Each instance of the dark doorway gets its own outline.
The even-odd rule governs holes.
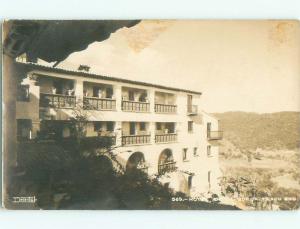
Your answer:
[[[130,130],[129,131],[130,135],[135,135],[136,131],[136,127],[135,129],[136,125],[134,122],[130,122]]]

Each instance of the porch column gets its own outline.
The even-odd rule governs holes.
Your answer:
[[[155,132],[156,126],[155,122],[150,122],[149,127],[149,131],[151,135],[150,142],[151,144],[155,144]]]
[[[74,91],[74,95],[76,96],[76,100],[83,101],[83,80],[81,79],[77,79],[75,80]]]
[[[121,85],[114,85],[114,97],[116,101],[116,111],[122,111],[122,89]]]
[[[150,112],[153,113],[155,112],[155,90],[153,89],[149,89],[148,92],[148,96],[150,104]]]
[[[115,127],[116,141],[116,145],[117,147],[122,146],[122,123],[121,121],[117,121],[116,123],[115,121]]]

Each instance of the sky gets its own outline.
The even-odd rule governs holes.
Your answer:
[[[76,70],[81,63],[91,67],[91,72],[99,74],[194,90],[202,92],[201,107],[204,111],[211,112],[242,111],[264,113],[283,111],[300,111],[300,23],[296,21],[280,21],[268,20],[238,21],[230,20],[224,21],[202,20],[146,20],[130,28],[123,28],[114,33],[105,41],[92,43],[85,50],[71,54],[66,60],[60,63],[58,67]]]

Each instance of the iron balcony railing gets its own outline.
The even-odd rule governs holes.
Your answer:
[[[170,162],[166,162],[162,164],[159,164],[158,167],[158,173],[161,175],[166,173],[175,171],[177,169],[176,164],[176,162],[174,161],[168,161]]]
[[[149,134],[145,134],[147,135],[123,135],[122,138],[122,145],[130,145],[145,144],[149,144],[150,142],[151,135]]]
[[[223,131],[209,131],[208,130],[207,135],[208,140],[221,140],[223,137]]]
[[[198,106],[196,105],[188,105],[187,110],[188,115],[194,115],[198,114]]]
[[[155,104],[155,112],[158,113],[176,113],[177,111],[177,105],[173,105],[161,104]]]
[[[88,110],[115,110],[116,108],[116,101],[115,99],[105,98],[87,97],[84,97],[83,100],[84,104],[84,108]]]
[[[43,107],[62,108],[71,108],[75,107],[76,103],[76,97],[74,96],[66,95],[56,94],[40,93],[40,106]]]
[[[166,134],[156,134],[155,137],[155,142],[158,143],[167,143],[176,142],[177,140],[177,134],[175,133],[170,133]]]
[[[150,103],[146,102],[131,101],[127,100],[123,100],[122,103],[122,110],[124,111],[141,112],[149,112],[150,110]]]

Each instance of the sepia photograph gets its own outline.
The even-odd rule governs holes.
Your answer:
[[[2,128],[3,158],[2,205],[5,209],[55,210],[269,210],[299,210],[300,199],[300,22],[296,20],[142,20],[3,20],[2,52]]]

